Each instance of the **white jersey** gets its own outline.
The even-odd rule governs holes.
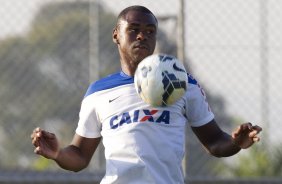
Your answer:
[[[209,107],[202,89],[192,77],[188,75],[189,80],[188,89],[185,95],[173,105],[166,107],[153,107],[143,102],[137,93],[134,87],[134,78],[129,76],[122,72],[119,72],[98,81],[90,86],[82,102],[80,114],[80,118],[76,132],[78,135],[89,138],[103,137],[103,143],[105,148],[106,168],[106,174],[100,183],[105,184],[184,184],[184,178],[182,168],[182,160],[184,156],[185,138],[185,131],[186,123],[189,122],[191,126],[201,126],[211,121],[214,117]]]

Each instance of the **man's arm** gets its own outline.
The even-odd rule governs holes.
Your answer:
[[[39,128],[36,128],[31,135],[32,143],[35,147],[34,152],[45,157],[45,158],[52,159],[56,161],[58,165],[64,169],[73,171],[77,172],[87,167],[94,153],[100,142],[101,138],[88,138],[82,137],[77,134],[75,134],[73,139],[70,145],[66,147],[61,149],[55,134],[46,131]]]
[[[80,135],[75,134],[71,144],[68,146],[60,150],[56,158],[54,158],[54,159],[61,168],[77,172],[87,167],[90,162],[93,155],[100,142],[101,138],[87,138],[79,136]]]
[[[195,134],[206,149],[211,155],[218,157],[226,157],[231,156],[237,153],[242,149],[248,148],[249,147],[255,142],[259,141],[258,133],[262,130],[259,126],[252,126],[252,124],[248,123],[243,124],[238,127],[232,134],[232,136],[222,131],[215,121],[216,120],[212,120],[212,121],[205,125],[198,127],[192,127],[192,129]]]

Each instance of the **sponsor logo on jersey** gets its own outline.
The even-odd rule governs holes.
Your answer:
[[[136,122],[143,123],[153,123],[166,124],[170,124],[170,111],[164,110],[160,110],[152,109],[154,110],[145,109],[141,109],[143,110],[138,110],[127,112],[122,113],[124,114],[113,116],[110,120],[110,125],[111,129],[115,129],[124,125],[134,123],[138,123]]]

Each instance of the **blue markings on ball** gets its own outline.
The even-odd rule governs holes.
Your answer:
[[[173,69],[175,69],[177,71],[186,73],[186,71],[176,65],[176,63],[173,64]]]
[[[159,61],[164,62],[173,60],[175,57],[167,55],[159,55]]]
[[[149,66],[150,67],[144,66],[141,68],[142,76],[144,78],[146,78],[149,71],[150,72],[151,71],[151,67]]]
[[[186,90],[187,86],[186,85],[186,81],[181,81],[172,73],[168,73],[168,71],[164,71],[163,73],[162,71],[162,77],[163,75],[162,81],[164,88],[165,93],[162,96],[162,101],[163,99],[162,106],[166,106],[167,101],[171,94],[173,93],[174,89],[177,89],[182,88]]]

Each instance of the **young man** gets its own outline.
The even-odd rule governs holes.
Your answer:
[[[220,129],[214,119],[214,115],[211,111],[202,90],[194,79],[188,74],[189,86],[185,95],[173,105],[166,107],[155,108],[143,102],[138,96],[135,90],[133,77],[137,66],[146,56],[153,54],[155,47],[158,22],[153,13],[145,7],[139,6],[132,6],[123,10],[118,17],[117,24],[113,31],[113,41],[117,45],[120,55],[121,71],[91,84],[82,102],[79,122],[73,139],[70,145],[64,148],[60,148],[56,136],[39,128],[35,129],[31,136],[36,153],[57,162],[62,168],[73,171],[79,171],[87,167],[102,137],[105,149],[106,167],[106,173],[101,183],[113,183],[128,184],[135,183],[146,184],[150,183],[163,184],[185,183],[181,165],[184,154],[185,128],[188,122],[194,132],[208,152],[217,157],[224,157],[234,155],[242,149],[248,148],[255,142],[259,141],[258,135],[261,130],[260,126],[254,126],[250,123],[245,123],[240,126],[230,135]],[[161,120],[165,115],[166,121]]]

